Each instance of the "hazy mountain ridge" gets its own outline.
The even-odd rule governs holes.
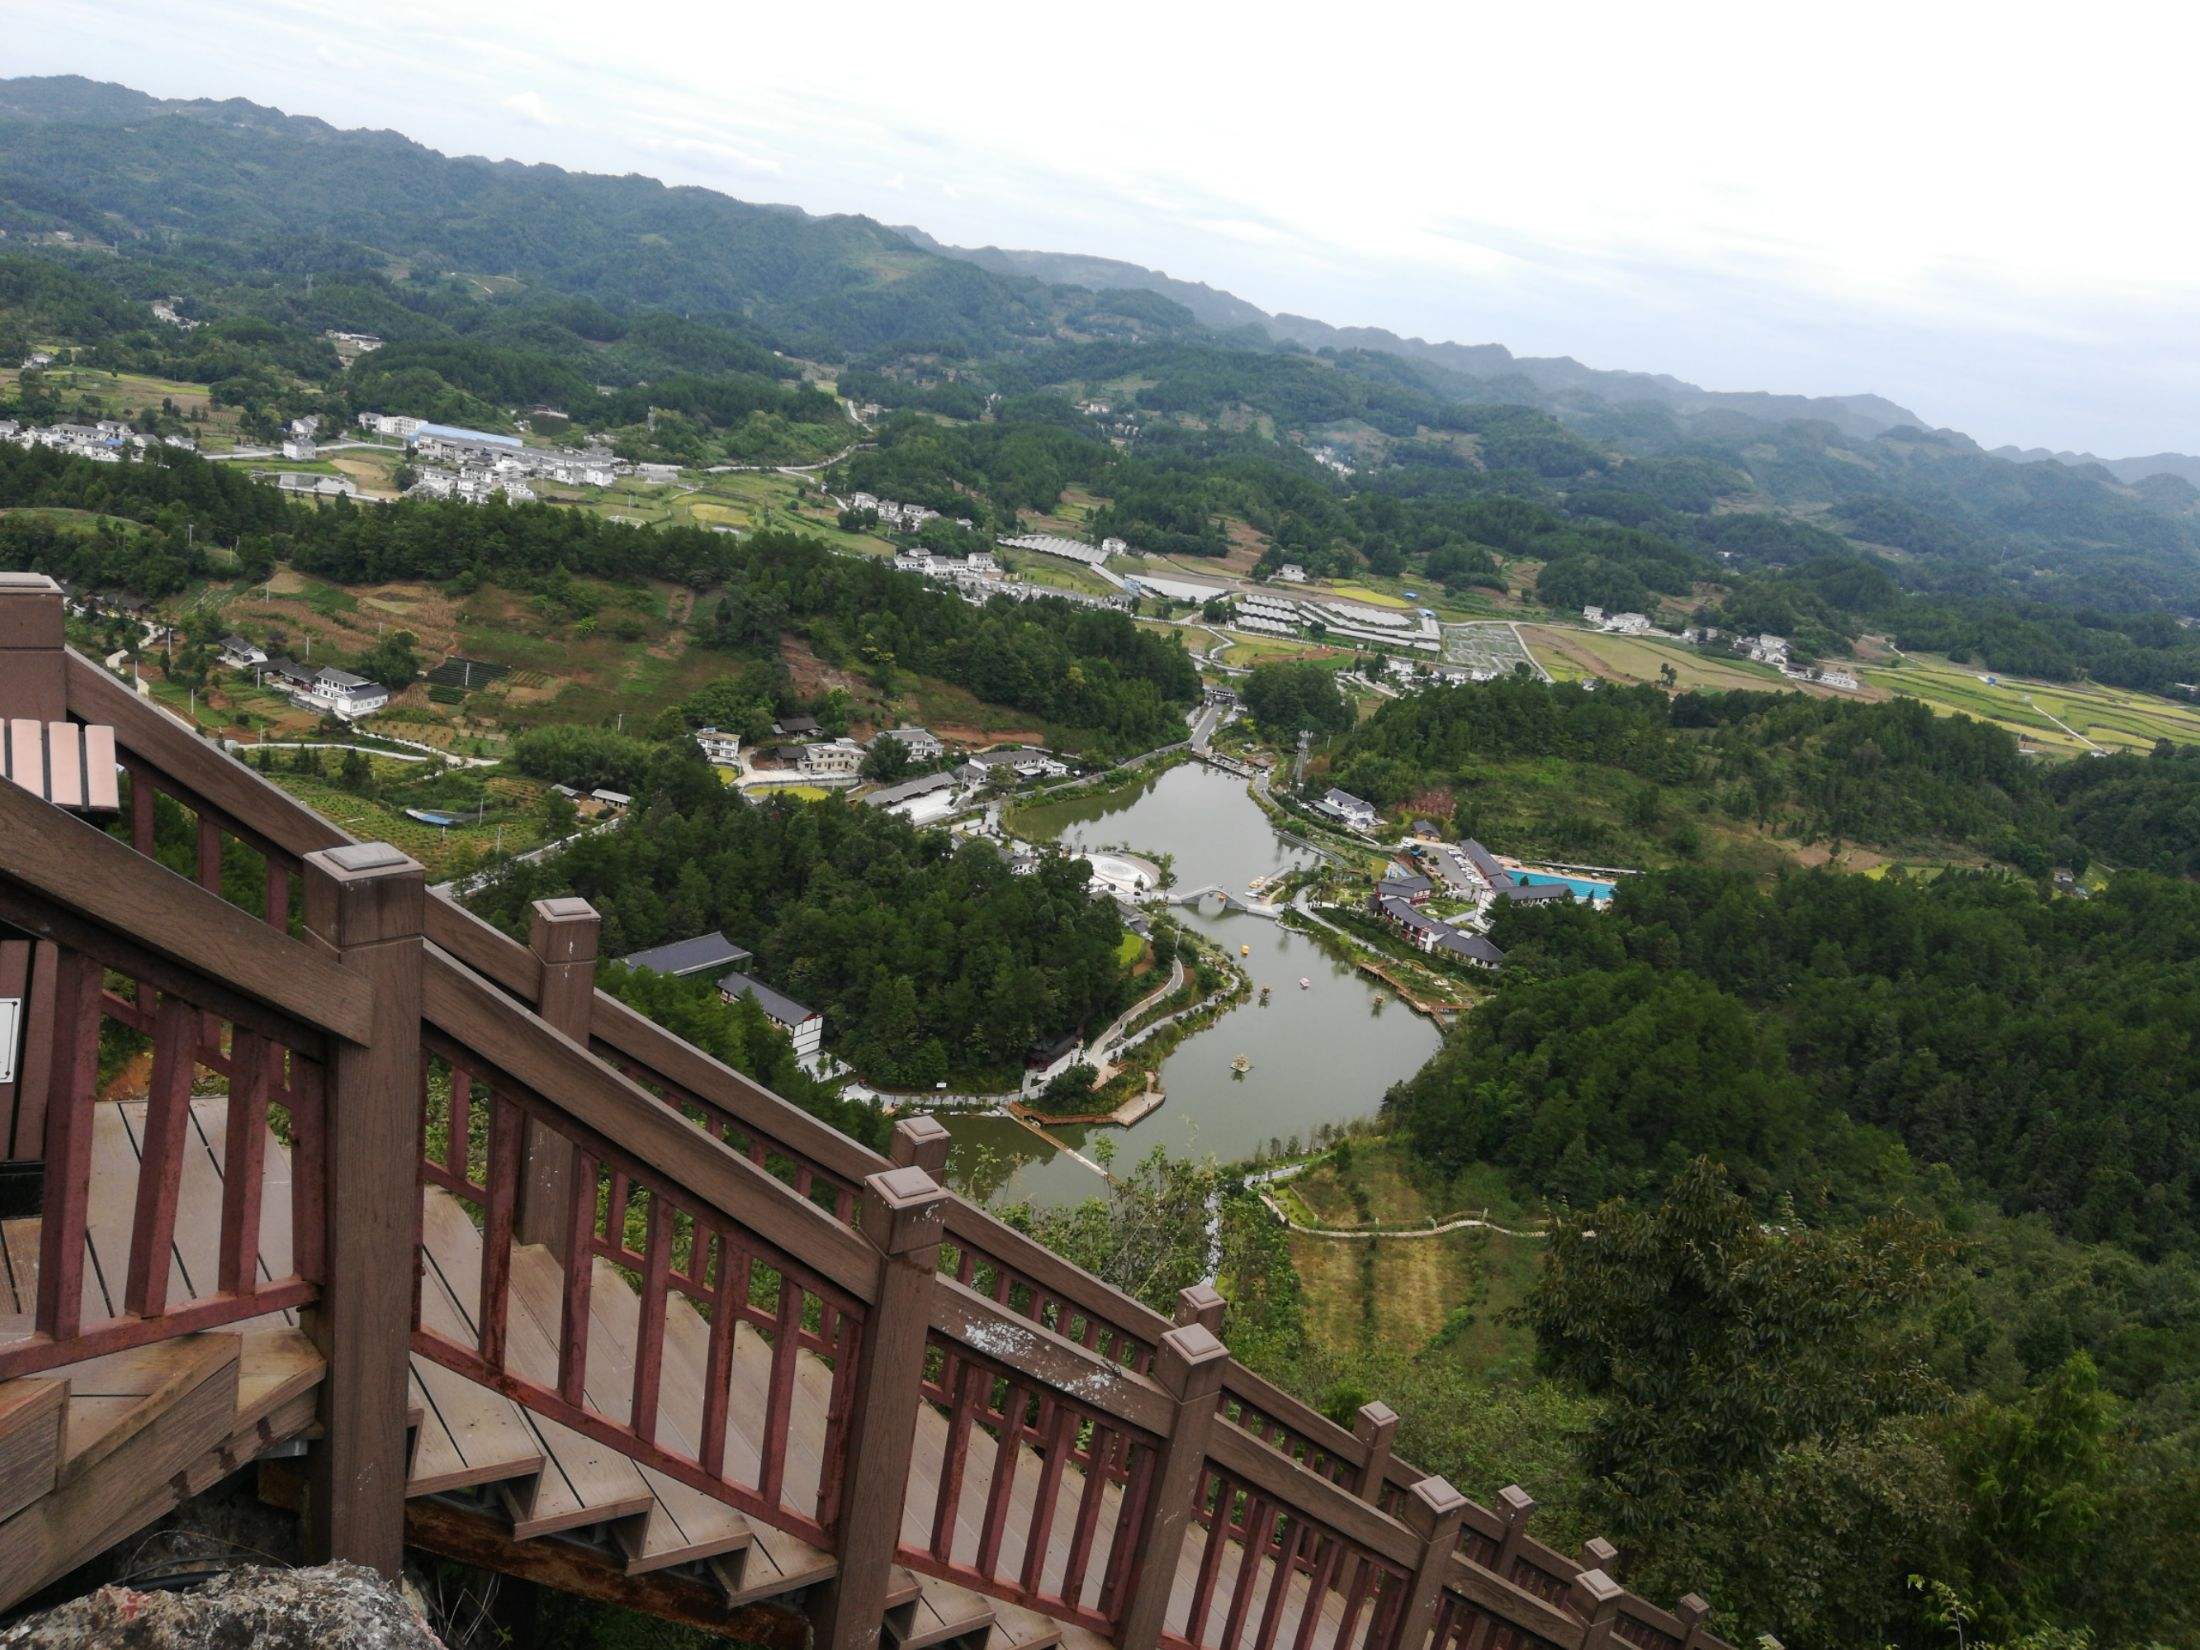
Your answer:
[[[966,248],[949,245],[914,227],[896,226],[900,232],[925,249],[999,273],[1025,276],[1054,285],[1077,285],[1096,291],[1112,287],[1156,293],[1181,303],[1204,323],[1224,330],[1251,325],[1272,338],[1314,349],[1364,350],[1392,354],[1481,380],[1517,376],[1547,396],[1582,395],[1604,403],[1652,402],[1685,414],[1715,411],[1731,412],[1762,421],[1823,420],[1851,435],[1868,437],[1898,426],[1923,426],[1920,417],[1886,398],[1871,394],[1830,397],[1707,390],[1670,375],[1589,367],[1571,357],[1520,357],[1501,344],[1434,343],[1374,326],[1338,326],[1310,317],[1267,311],[1226,291],[1120,260],[1088,255],[990,247]]]
[[[2106,460],[2093,454],[2035,448],[2021,449],[2011,444],[1989,450],[1992,456],[2019,463],[2053,462],[2072,467],[2097,466],[2128,486],[2156,476],[2171,476],[2200,489],[2200,457],[2171,452]]]

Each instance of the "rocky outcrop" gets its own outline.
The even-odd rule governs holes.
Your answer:
[[[403,1597],[374,1573],[356,1565],[336,1564],[303,1569],[239,1568],[187,1591],[146,1591],[112,1584],[22,1622],[0,1635],[0,1650],[443,1650],[442,1644]]]

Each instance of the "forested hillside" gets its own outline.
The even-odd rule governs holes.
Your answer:
[[[1256,326],[1210,294],[1091,265],[1005,255],[974,264],[866,220],[747,205],[705,190],[441,156],[390,133],[350,132],[240,102],[167,102],[78,79],[0,82],[0,220],[122,250],[124,260],[50,252],[0,269],[0,342],[64,334],[110,364],[209,381],[260,419],[373,406],[489,423],[544,400],[616,438],[628,456],[677,461],[820,456],[845,443],[846,423],[789,358],[832,363],[848,395],[965,420],[1075,427],[1095,448],[996,490],[1005,508],[1042,510],[1062,479],[1104,483],[1111,507],[1095,525],[1165,553],[1220,555],[1226,513],[1251,522],[1284,558],[1324,571],[1410,572],[1447,586],[1488,574],[1493,552],[1538,561],[1533,590],[1555,608],[1690,606],[1838,652],[1861,627],[1894,631],[1902,644],[2056,680],[2079,674],[2157,692],[2200,677],[2200,641],[2174,621],[2200,608],[2200,493],[2167,474],[2128,484],[2100,467],[2010,462],[1877,399],[1708,394],[1676,380],[1274,316]],[[969,456],[936,449],[849,474],[937,494]],[[345,369],[318,333],[329,327],[378,330],[387,348]],[[184,335],[152,323],[142,304],[167,292],[208,325]],[[1130,441],[1076,415],[1074,398],[1096,394],[1139,427]],[[1352,476],[1323,473],[1302,450],[1326,442],[1351,454]],[[1477,515],[1492,498],[1544,512],[1510,528]]]

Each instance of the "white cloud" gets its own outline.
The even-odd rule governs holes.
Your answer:
[[[527,90],[504,97],[500,106],[539,126],[557,124],[547,99],[539,91]]]

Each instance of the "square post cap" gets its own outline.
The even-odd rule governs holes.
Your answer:
[[[1570,1601],[1577,1612],[1593,1625],[1608,1619],[1616,1613],[1624,1589],[1600,1568],[1581,1571],[1571,1586]]]
[[[1361,1406],[1355,1415],[1352,1430],[1356,1438],[1367,1441],[1394,1433],[1401,1419],[1390,1406],[1379,1400],[1373,1400]]]
[[[1615,1574],[1617,1570],[1618,1549],[1604,1537],[1591,1537],[1583,1545],[1581,1557],[1581,1570],[1601,1570],[1608,1574]]]
[[[1194,1323],[1173,1328],[1161,1337],[1153,1364],[1154,1378],[1180,1400],[1204,1396],[1219,1391],[1229,1354],[1221,1341],[1203,1325]]]
[[[892,1133],[890,1155],[895,1165],[919,1167],[936,1179],[944,1171],[951,1143],[951,1132],[936,1118],[926,1113],[897,1120]]]
[[[1431,1475],[1416,1482],[1409,1488],[1404,1505],[1406,1521],[1424,1540],[1431,1538],[1448,1525],[1455,1527],[1462,1519],[1467,1502],[1463,1494],[1441,1476]]]
[[[864,1235],[884,1254],[898,1256],[938,1245],[944,1234],[947,1194],[923,1168],[907,1165],[868,1175],[858,1223]]]
[[[1524,1522],[1536,1509],[1538,1504],[1530,1494],[1517,1484],[1512,1484],[1500,1491],[1498,1496],[1499,1510],[1509,1523]]]
[[[1221,1330],[1227,1306],[1226,1300],[1211,1283],[1202,1282],[1180,1290],[1176,1312],[1176,1321],[1179,1326],[1197,1324],[1218,1335]]]
[[[1710,1603],[1700,1595],[1692,1592],[1680,1599],[1675,1607],[1674,1613],[1687,1625],[1692,1627],[1708,1618],[1711,1613]]]
[[[590,903],[577,897],[563,896],[533,901],[529,945],[539,959],[553,963],[580,963],[596,959],[602,919]]]
[[[426,891],[423,866],[388,843],[355,843],[318,851],[304,856],[304,912],[307,929],[331,944],[345,947],[420,936],[424,928]]]

